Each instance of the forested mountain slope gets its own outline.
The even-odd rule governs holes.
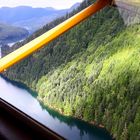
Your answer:
[[[126,27],[122,18],[117,9],[112,7],[108,7],[98,13],[87,20],[80,24],[70,31],[51,43],[49,45],[7,71],[5,75],[9,78],[24,83],[34,90],[38,92],[38,99],[44,104],[53,108],[66,115],[70,115],[96,124],[103,124],[117,140],[140,140],[140,64],[140,26],[139,24]],[[49,25],[47,25],[24,43],[44,32],[43,29],[47,30],[65,19],[64,17],[53,22]],[[78,10],[79,10],[90,3],[89,1],[85,1]]]
[[[6,24],[0,23],[0,43],[8,43],[20,40],[28,36],[28,31],[26,29],[18,27],[13,26]]]

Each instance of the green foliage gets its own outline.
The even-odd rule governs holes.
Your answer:
[[[74,28],[67,33],[60,37],[45,48],[34,54],[7,72],[7,76],[12,79],[22,82],[38,92],[38,99],[42,101],[44,104],[54,108],[64,114],[73,116],[90,122],[94,120],[96,124],[103,124],[117,140],[138,140],[140,136],[140,80],[140,25],[125,27],[118,11],[114,8],[106,8],[97,14]],[[64,19],[62,18],[61,20],[57,20],[49,25],[53,26],[55,22],[58,23]],[[79,9],[79,10],[83,8],[83,3]]]

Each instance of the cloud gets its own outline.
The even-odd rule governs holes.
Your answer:
[[[77,2],[81,2],[84,0],[0,0],[0,7],[9,7],[24,6],[22,5],[26,6],[39,7],[52,7],[58,9],[63,9],[71,7],[71,6]]]

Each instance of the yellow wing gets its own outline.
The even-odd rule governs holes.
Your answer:
[[[54,28],[49,31],[45,33],[39,37],[33,40],[22,47],[13,52],[9,54],[3,58],[0,59],[0,72],[4,71],[5,70],[16,63],[25,58],[45,45],[46,45],[53,40],[59,36],[73,27],[90,16],[95,13],[109,4],[110,4],[111,0],[99,0],[84,10],[70,18]]]

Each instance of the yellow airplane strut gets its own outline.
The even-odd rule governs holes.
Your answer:
[[[25,45],[16,50],[15,51],[0,59],[0,72],[2,72],[4,71],[13,65],[17,63],[25,58],[36,51],[49,43],[53,40],[55,39],[67,31],[81,22],[90,16],[94,14],[98,11],[102,9],[106,6],[110,4],[111,4],[112,1],[110,0],[99,0],[84,10],[75,15],[62,23],[54,28],[45,33],[39,37],[38,37]]]

